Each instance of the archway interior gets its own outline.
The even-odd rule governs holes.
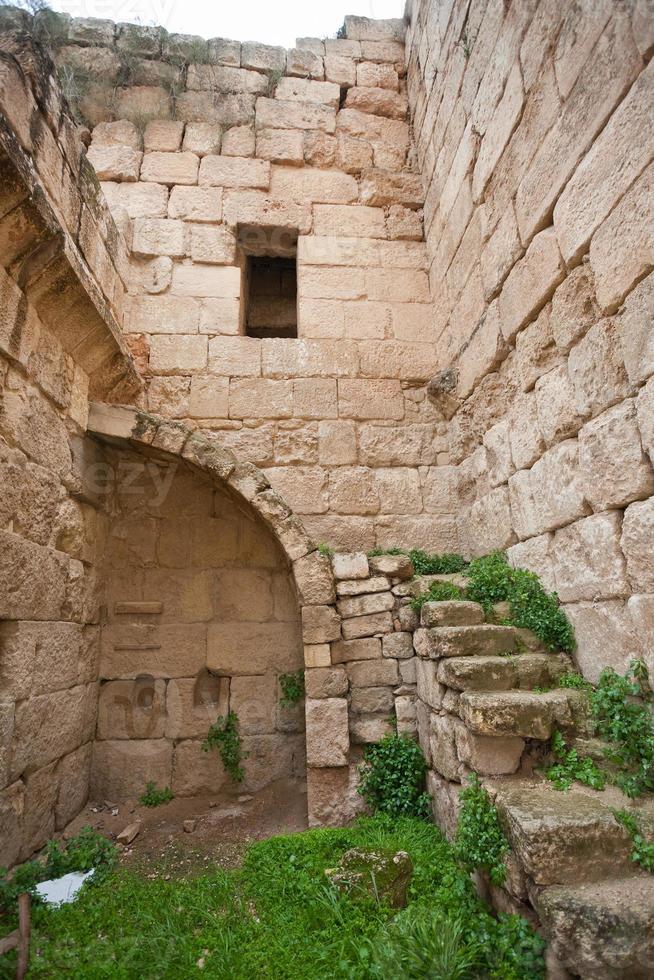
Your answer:
[[[304,790],[305,767],[304,704],[283,705],[280,676],[301,670],[303,662],[299,607],[288,563],[271,533],[245,503],[182,461],[106,444],[95,476],[96,490],[104,499],[101,551],[102,607],[99,711],[91,781],[92,798],[119,800],[140,795],[149,781],[171,788],[176,796],[256,791],[278,780],[290,781],[298,794]],[[203,751],[202,744],[212,724],[234,711],[242,741],[244,779],[236,785],[222,764],[218,750]]]

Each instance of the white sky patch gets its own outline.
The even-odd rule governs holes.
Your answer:
[[[288,47],[294,47],[296,37],[333,37],[342,24],[346,13],[376,18],[403,17],[405,0],[295,0],[170,0],[49,0],[53,9],[78,17],[96,17],[147,25],[159,25],[174,33],[197,35],[207,38],[220,37],[245,41],[250,40]]]

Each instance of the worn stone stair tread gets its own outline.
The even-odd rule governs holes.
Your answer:
[[[485,615],[482,606],[478,603],[462,600],[437,600],[425,602],[421,610],[421,624],[426,627],[459,626],[480,625],[484,623]]]
[[[556,654],[528,653],[508,657],[483,655],[472,657],[443,658],[439,663],[437,677],[440,683],[462,691],[470,690],[491,692],[496,691],[508,691],[516,688],[525,689],[549,685],[567,669],[567,658]]]
[[[548,740],[556,727],[571,728],[574,722],[574,715],[571,705],[570,692],[563,689],[540,693],[519,689],[506,691],[467,691],[461,695],[459,705],[461,718],[472,732],[483,735],[518,735],[525,738]]]
[[[426,653],[422,653],[433,658],[463,656],[511,654],[517,651],[517,631],[512,627],[489,624],[474,625],[444,626],[415,631],[419,633],[425,633],[424,642]]]
[[[452,584],[464,590],[467,585],[469,579],[460,573],[451,573],[449,574],[417,575],[409,581],[402,582],[392,588],[392,593],[398,597],[416,597],[428,591],[431,584],[435,582],[443,582]]]
[[[654,960],[654,876],[636,872],[632,876],[570,885],[556,885],[543,889],[536,899],[536,906],[548,934],[555,956],[570,971],[590,980],[645,980],[652,977]]]
[[[521,866],[536,885],[570,884],[630,874],[634,866],[630,859],[631,843],[628,834],[615,818],[610,808],[598,799],[572,789],[566,792],[558,791],[550,783],[513,780],[498,788],[495,802],[513,849],[517,852]]]

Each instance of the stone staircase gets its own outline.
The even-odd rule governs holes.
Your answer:
[[[648,801],[630,801],[614,788],[598,792],[576,784],[563,793],[537,773],[548,753],[550,735],[557,729],[583,753],[601,757],[601,744],[595,739],[585,709],[585,697],[581,691],[556,687],[559,676],[572,667],[568,656],[546,652],[533,634],[509,626],[486,623],[482,607],[465,601],[428,602],[421,608],[420,627],[414,632],[414,645],[419,658],[417,673],[417,711],[419,739],[432,768],[428,779],[436,820],[450,836],[454,829],[461,785],[471,770],[477,771],[495,803],[511,846],[506,883],[499,889],[480,877],[480,887],[498,910],[537,914],[549,938],[549,977],[637,978],[654,976],[654,878],[632,862],[630,837],[613,815],[613,808],[630,808],[654,828],[654,805]]]

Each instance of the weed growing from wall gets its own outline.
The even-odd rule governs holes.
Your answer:
[[[305,697],[305,688],[304,671],[301,669],[293,673],[287,673],[279,675],[279,681],[282,692],[280,703],[282,707],[289,708],[299,703]]]
[[[614,817],[627,831],[631,839],[632,847],[631,860],[638,864],[650,873],[654,873],[654,842],[647,841],[643,835],[638,821],[635,815],[625,810],[613,810]]]
[[[597,734],[611,744],[606,757],[620,769],[614,780],[627,796],[634,797],[648,791],[654,791],[654,699],[650,690],[646,665],[640,660],[633,660],[625,676],[620,676],[611,668],[605,668],[601,673],[597,687],[590,695],[591,712],[596,724]]]
[[[139,803],[144,806],[151,807],[155,807],[171,801],[174,797],[172,790],[168,787],[158,789],[154,781],[148,781],[146,784],[146,790],[139,798]]]
[[[230,711],[226,717],[220,716],[210,728],[206,738],[202,744],[202,750],[207,752],[214,748],[218,749],[224,766],[234,782],[241,782],[244,777],[244,771],[241,764],[245,756],[242,749],[242,739],[239,734],[238,727],[238,717],[235,711]]]
[[[502,829],[498,813],[489,796],[488,792],[482,787],[477,774],[473,773],[470,777],[468,786],[460,795],[461,804],[455,840],[455,850],[460,863],[469,871],[480,869],[487,871],[493,884],[500,885],[505,881],[507,872],[504,859],[510,848],[508,841]]]
[[[410,736],[393,733],[383,737],[377,744],[366,746],[363,763],[359,768],[360,782],[358,790],[374,813],[385,813],[396,817],[409,816],[427,820],[430,816],[430,799],[425,790],[425,782],[427,767],[420,747]]]
[[[546,770],[546,776],[554,785],[557,790],[568,790],[575,781],[599,790],[604,790],[606,782],[606,776],[599,768],[593,759],[580,756],[576,749],[568,749],[560,732],[554,732],[551,741],[551,750],[557,762]]]
[[[419,613],[425,603],[435,601],[460,601],[464,597],[463,592],[460,588],[449,582],[433,582],[427,591],[410,600],[411,607],[415,612]]]
[[[468,598],[481,604],[487,615],[492,614],[492,607],[495,603],[508,601],[511,605],[510,623],[517,627],[531,630],[548,649],[570,652],[574,649],[574,635],[572,627],[560,607],[555,593],[546,593],[537,575],[524,569],[516,569],[509,566],[505,553],[495,552],[487,556],[473,560],[466,571],[469,580],[466,590]]]

